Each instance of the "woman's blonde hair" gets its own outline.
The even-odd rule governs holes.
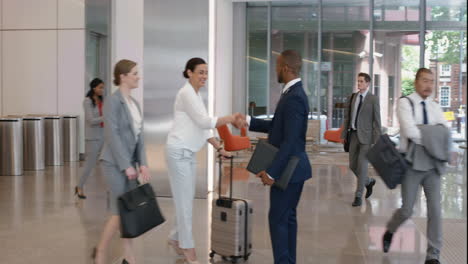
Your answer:
[[[123,59],[118,62],[117,63],[114,68],[114,78],[113,83],[117,86],[119,86],[121,82],[120,74],[128,74],[131,70],[133,68],[137,65],[137,63],[133,61],[125,59]]]

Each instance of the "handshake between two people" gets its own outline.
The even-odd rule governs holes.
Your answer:
[[[230,118],[230,123],[235,127],[238,129],[247,128],[249,127],[246,116],[240,113],[234,113]],[[267,171],[261,171],[255,176],[257,177],[261,180],[264,185],[271,186],[273,185],[275,181],[265,172]]]
[[[247,116],[240,113],[234,113],[234,114],[230,116],[230,123],[235,127],[238,129],[247,128],[249,127],[246,117]]]

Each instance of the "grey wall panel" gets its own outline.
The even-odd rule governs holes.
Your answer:
[[[194,0],[190,1],[178,0],[167,1],[161,0],[145,0],[144,27],[144,106],[145,136],[148,159],[153,177],[154,187],[158,196],[171,196],[169,181],[164,153],[166,138],[170,128],[173,116],[173,106],[176,94],[186,81],[182,76],[182,72],[188,59],[195,57],[200,57],[208,61],[208,0]],[[207,194],[207,152],[205,147],[197,156],[198,166],[196,196],[200,198],[205,198]],[[207,97],[206,88],[202,89],[205,101]]]
[[[247,113],[247,99],[246,66],[246,42],[247,44],[246,35],[247,37],[246,28],[246,3],[233,3],[233,70],[233,102],[233,112]]]

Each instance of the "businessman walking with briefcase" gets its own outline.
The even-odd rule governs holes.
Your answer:
[[[364,187],[366,188],[365,199],[369,198],[372,194],[375,183],[375,179],[368,177],[368,161],[366,156],[372,144],[375,144],[381,133],[381,124],[379,98],[368,91],[371,79],[369,75],[365,73],[359,73],[357,82],[358,88],[358,92],[351,95],[348,99],[348,111],[345,111],[345,128],[342,133],[342,138],[346,141],[345,144],[349,144],[349,166],[357,178],[357,183],[354,200],[352,204],[352,207],[361,206]]]
[[[427,248],[425,264],[440,264],[439,259],[442,242],[441,201],[441,176],[444,172],[445,163],[449,158],[449,143],[450,133],[440,105],[430,98],[434,89],[434,75],[429,69],[421,68],[416,72],[415,85],[415,93],[400,99],[398,106],[398,117],[400,125],[400,152],[406,153],[406,158],[410,163],[410,167],[403,178],[401,186],[402,202],[401,208],[395,211],[387,225],[387,229],[383,237],[383,251],[388,252],[392,242],[393,235],[404,222],[412,216],[414,204],[418,198],[419,185],[423,187],[427,202]]]

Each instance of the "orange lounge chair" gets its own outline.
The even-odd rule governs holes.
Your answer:
[[[224,150],[231,152],[238,151],[251,148],[250,138],[246,136],[247,132],[246,128],[241,128],[241,136],[232,135],[228,126],[224,125],[217,128],[219,136],[223,140],[224,144]],[[230,160],[230,168],[224,168],[224,174],[222,182],[226,183],[219,187],[219,194],[226,194],[227,183],[229,178],[230,184],[230,192],[232,195],[232,182],[234,177],[236,181],[242,180],[247,181],[250,175],[248,171],[244,168],[233,168],[233,157]],[[232,172],[233,177],[229,177]]]
[[[331,142],[339,143],[343,143],[343,139],[341,139],[341,135],[344,128],[343,124],[338,130],[328,130],[324,132],[324,139]]]
[[[224,142],[224,149],[231,152],[234,151],[238,151],[246,149],[248,149],[251,147],[251,143],[249,137],[246,136],[247,133],[246,128],[242,128],[241,131],[241,136],[233,135],[231,134],[230,130],[227,125],[224,125],[217,128],[220,137]]]

